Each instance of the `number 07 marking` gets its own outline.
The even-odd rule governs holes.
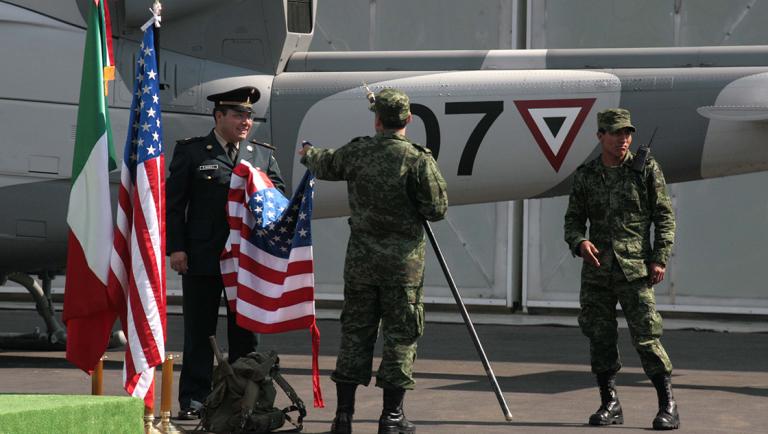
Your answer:
[[[451,115],[456,114],[485,114],[474,128],[466,143],[459,162],[457,176],[468,176],[472,175],[474,163],[481,143],[491,126],[503,111],[504,107],[503,101],[477,101],[475,102],[446,102],[445,107],[445,114]],[[424,122],[426,137],[426,145],[432,152],[436,161],[439,155],[441,140],[439,123],[433,112],[425,105],[413,103],[410,111]]]
[[[481,143],[483,139],[493,123],[503,111],[503,101],[480,101],[476,102],[450,102],[445,104],[445,114],[466,114],[485,113],[473,130],[467,141],[459,162],[457,176],[468,176],[472,174],[474,162]]]

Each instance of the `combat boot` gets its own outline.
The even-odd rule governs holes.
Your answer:
[[[671,375],[667,374],[661,374],[650,378],[657,392],[659,409],[652,423],[653,430],[667,430],[678,429],[680,425],[679,416],[677,406],[672,393],[671,380]]]
[[[601,426],[615,424],[623,424],[623,413],[615,387],[616,372],[602,373],[597,375],[597,380],[601,398],[601,405],[597,411],[589,417],[589,424],[595,426]]]
[[[355,395],[357,384],[351,383],[336,383],[337,395],[337,404],[336,415],[332,423],[331,430],[331,434],[352,434],[352,420],[354,412]]]
[[[415,433],[415,425],[408,421],[403,412],[403,402],[405,393],[405,389],[393,388],[383,388],[383,410],[379,422],[378,434],[411,434]]]

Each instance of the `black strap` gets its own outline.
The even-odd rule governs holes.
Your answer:
[[[293,425],[300,432],[303,428],[303,420],[307,414],[306,408],[303,402],[292,387],[275,368],[271,374],[274,381],[277,383],[290,399],[293,405],[287,407],[282,410],[285,415],[287,421]],[[287,413],[292,411],[298,411],[299,415],[296,423],[294,423]]]

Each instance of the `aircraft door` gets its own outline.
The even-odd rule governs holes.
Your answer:
[[[202,110],[202,98],[200,91],[202,60],[167,51],[161,49],[160,56],[159,76],[161,87],[160,97],[164,111],[198,112]],[[138,43],[121,39],[118,44],[118,53],[119,59],[117,63],[122,81],[122,86],[118,86],[115,104],[120,105],[131,106],[133,79],[135,72],[135,54],[138,49]]]

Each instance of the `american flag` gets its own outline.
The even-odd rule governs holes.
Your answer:
[[[230,310],[235,313],[238,326],[259,333],[275,333],[307,328],[311,331],[313,343],[313,385],[316,407],[323,407],[317,361],[319,334],[315,321],[313,264],[311,223],[314,177],[307,171],[290,201],[276,188],[266,174],[242,159],[233,171],[228,198],[228,216],[230,235],[221,258],[220,265]]]
[[[154,399],[154,369],[165,359],[166,313],[165,235],[165,179],[157,64],[152,25],[145,30],[137,56],[135,84],[121,174],[121,181],[113,250],[111,254],[109,284],[110,299],[118,306],[127,343],[123,373],[124,388],[130,395],[144,399],[147,406],[152,407]]]

